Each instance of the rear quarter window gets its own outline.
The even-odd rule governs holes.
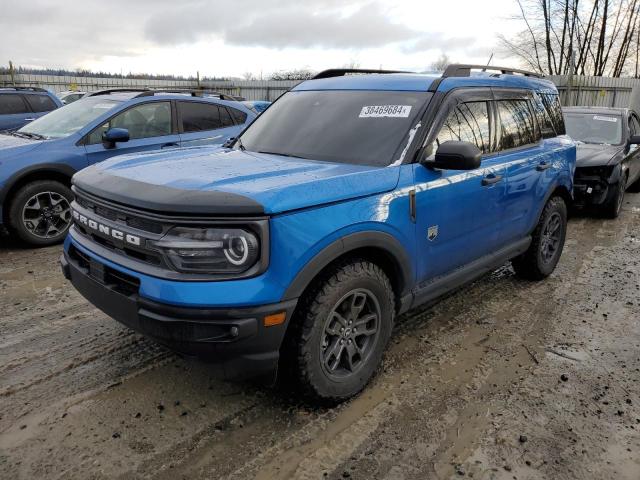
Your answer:
[[[234,108],[229,107],[228,109],[236,123],[237,124],[244,124],[247,118],[247,114],[241,111]]]
[[[49,96],[45,95],[39,95],[32,94],[24,96],[34,112],[46,112],[51,111],[57,108],[57,106]]]
[[[540,97],[547,113],[548,113],[556,135],[566,135],[566,130],[559,95],[548,93],[539,93]]]
[[[6,115],[19,114],[26,113],[30,111],[27,105],[23,100],[22,95],[16,94],[0,94],[0,115]]]

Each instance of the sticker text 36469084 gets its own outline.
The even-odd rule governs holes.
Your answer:
[[[409,105],[378,105],[376,106],[363,106],[358,118],[379,118],[383,117],[402,118],[407,118],[413,106]]]

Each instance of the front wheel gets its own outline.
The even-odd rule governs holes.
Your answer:
[[[15,194],[10,205],[9,216],[11,228],[15,234],[29,245],[38,246],[48,246],[59,242],[63,240],[71,224],[71,213],[70,206],[73,197],[70,189],[60,182],[48,180],[30,182],[24,186]]]
[[[613,188],[613,192],[611,193],[609,198],[602,208],[602,212],[607,218],[614,219],[618,217],[621,211],[624,200],[626,187],[626,178],[623,177]]]
[[[567,227],[567,205],[560,196],[554,196],[546,203],[537,225],[532,235],[532,241],[528,249],[524,254],[512,259],[512,264],[517,275],[530,280],[541,280],[549,276],[554,270],[560,258],[564,246]]]
[[[354,260],[335,267],[303,297],[295,318],[289,345],[293,351],[296,365],[296,376],[303,391],[314,400],[333,403],[348,399],[362,390],[372,377],[381,362],[382,356],[390,336],[395,315],[394,294],[387,276],[376,264],[362,260]]]

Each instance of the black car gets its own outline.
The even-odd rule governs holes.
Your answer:
[[[577,161],[574,182],[574,194],[576,206],[595,207],[609,218],[616,218],[620,213],[625,193],[628,188],[638,190],[640,186],[640,118],[634,110],[620,108],[586,107],[565,107],[564,112],[567,133],[577,142]]]

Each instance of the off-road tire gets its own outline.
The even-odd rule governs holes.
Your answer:
[[[382,269],[375,264],[362,259],[353,259],[336,265],[323,274],[301,298],[287,336],[285,357],[293,363],[293,378],[302,394],[313,403],[335,404],[350,398],[362,390],[372,378],[382,360],[383,353],[390,337],[395,315],[394,293],[388,278]],[[341,300],[347,298],[350,292],[368,292],[375,297],[379,311],[378,333],[359,369],[349,373],[343,378],[335,378],[328,370],[323,357],[326,351],[322,341],[326,338],[326,329],[332,313],[340,304]]]
[[[65,238],[69,225],[68,223],[64,229],[52,232],[52,236],[45,238],[37,235],[26,226],[23,220],[23,212],[27,203],[36,195],[50,192],[54,199],[54,203],[63,199],[64,207],[67,210],[73,199],[73,195],[70,189],[65,185],[57,181],[49,180],[38,180],[25,185],[18,190],[11,200],[9,210],[9,223],[11,232],[29,245],[39,247],[52,245],[60,242]],[[70,219],[70,211],[68,214]]]
[[[554,270],[560,258],[566,237],[567,223],[567,207],[565,201],[559,196],[555,196],[548,200],[543,210],[536,227],[532,235],[532,241],[528,249],[524,254],[512,259],[512,265],[517,275],[523,278],[531,280],[541,280],[549,276]],[[549,258],[545,258],[545,246],[547,229],[553,219],[560,219],[557,247]]]

